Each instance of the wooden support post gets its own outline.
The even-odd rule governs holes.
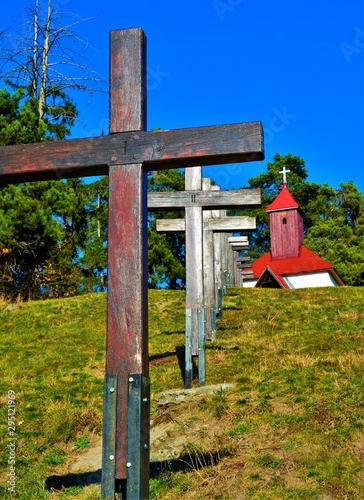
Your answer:
[[[187,358],[191,355],[202,359],[205,353],[204,334],[201,330],[204,326],[201,318],[204,308],[203,283],[203,252],[202,229],[202,211],[201,207],[190,206],[185,208],[186,240],[186,332],[189,325],[191,328],[191,344],[186,344],[186,367],[193,365],[192,361]],[[185,186],[186,192],[190,192],[191,201],[194,203],[195,196],[192,191],[201,191],[202,185],[202,180],[201,167],[196,167],[185,170]],[[193,372],[186,369],[185,374],[185,388],[191,388],[193,380]],[[205,365],[204,360],[201,365],[199,361],[199,383],[203,386],[205,379],[205,373],[203,373]],[[191,319],[187,317],[191,313]]]
[[[221,233],[215,232],[213,234],[214,262],[215,288],[215,296],[216,318],[217,318],[221,318],[222,312],[222,301],[220,304],[220,298],[222,287],[222,258],[221,237]],[[212,210],[211,214],[213,219],[223,219],[223,210]],[[215,323],[212,336],[212,340],[216,340],[216,320],[215,318]],[[216,185],[212,186],[212,190],[219,191],[220,187]]]
[[[206,314],[206,339],[211,340],[216,337],[216,313],[215,290],[215,278],[214,255],[214,240],[213,231],[210,229],[206,229],[205,223],[208,219],[212,219],[212,210],[203,210],[203,217],[204,224],[203,231],[203,268],[204,298]],[[202,189],[206,191],[211,191],[211,182],[210,178],[202,178]]]
[[[109,168],[108,292],[108,321],[107,334],[106,377],[117,376],[118,383],[117,392],[116,440],[115,463],[115,490],[126,491],[127,498],[138,498],[139,493],[146,491],[149,480],[149,448],[145,449],[142,455],[138,457],[139,463],[128,458],[128,430],[130,426],[138,426],[140,422],[128,421],[129,379],[132,374],[148,378],[147,273],[147,194],[146,175],[140,162],[129,165],[114,165]],[[146,81],[145,74],[145,36],[141,29],[111,32],[110,43],[111,48],[110,81],[110,134],[125,131],[141,131],[146,129],[145,96]],[[149,419],[146,405],[143,405],[143,432],[136,433],[142,439],[146,432]],[[104,413],[104,442],[108,441],[105,429],[108,425],[109,411],[105,406]],[[109,478],[103,476],[102,486],[104,491],[110,490]],[[110,457],[105,457],[102,470],[106,470]],[[128,477],[134,476],[134,482],[127,481],[127,463],[132,465],[128,468]],[[140,492],[135,492],[135,483],[140,488]],[[142,469],[144,477],[139,477]],[[143,447],[145,442],[138,445]]]

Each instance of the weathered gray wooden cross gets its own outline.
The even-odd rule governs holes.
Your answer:
[[[261,205],[260,190],[211,191],[211,186],[207,186],[207,179],[202,179],[202,167],[194,167],[185,170],[185,191],[148,193],[148,208],[152,210],[185,208],[185,219],[164,219],[157,221],[157,231],[170,232],[186,232],[186,301],[185,388],[191,388],[193,379],[193,357],[198,357],[198,377],[200,386],[205,383],[205,337],[212,339],[213,307],[215,303],[213,257],[213,230],[232,230],[238,226],[236,219],[223,220],[211,218],[211,208],[221,207],[234,208],[253,208]],[[240,224],[240,229],[255,229],[255,219],[251,217],[238,217]]]
[[[207,339],[216,339],[216,316],[214,254],[214,232],[246,230],[252,230],[256,228],[255,217],[218,217],[216,212],[212,218],[212,208],[220,207],[231,208],[252,208],[260,206],[261,202],[260,190],[234,190],[228,191],[212,190],[210,179],[202,178],[202,167],[194,167],[185,170],[185,183],[186,191],[177,192],[179,208],[185,198],[186,212],[184,219],[165,219],[157,220],[157,232],[186,232],[186,313],[185,388],[191,388],[193,376],[193,357],[198,357],[198,377],[200,386],[205,383],[205,332]],[[171,209],[175,208],[170,191],[165,193],[148,193],[148,207],[157,208],[161,206]]]
[[[109,174],[108,287],[107,340],[104,409],[102,492],[103,498],[113,498],[115,491],[122,491],[123,498],[148,498],[149,460],[149,382],[147,304],[147,196],[146,171],[151,170],[259,160],[264,159],[262,126],[257,122],[146,133],[146,39],[142,29],[111,31],[110,78],[110,135],[94,138],[4,147],[0,147],[0,183],[5,184],[59,178],[91,176]]]

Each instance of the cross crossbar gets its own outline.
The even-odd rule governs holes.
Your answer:
[[[158,192],[148,193],[148,209],[151,210],[156,207],[159,210],[166,210],[190,207],[200,207],[206,209],[227,208],[231,209],[244,207],[245,208],[255,208],[261,206],[261,193],[260,189],[241,189],[241,190],[215,191],[192,190],[169,192]]]
[[[152,170],[226,163],[245,162],[263,159],[263,133],[260,121],[236,124],[149,132],[140,131],[114,133],[108,136],[62,141],[0,147],[0,185],[19,182],[90,176],[108,174],[108,167],[115,165],[126,165],[142,163],[145,170]]]
[[[241,216],[231,216],[233,217],[205,218],[203,221],[203,231],[210,230],[217,232],[228,232],[228,233],[245,230],[252,230],[256,229],[256,221],[255,217]],[[156,224],[156,230],[161,233],[176,232],[185,232],[185,219],[181,218],[176,219],[157,219]]]

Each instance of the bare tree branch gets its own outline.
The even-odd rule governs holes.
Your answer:
[[[23,86],[30,97],[38,102],[40,119],[49,107],[47,101],[55,91],[79,90],[86,91],[91,95],[95,92],[107,92],[107,80],[95,70],[92,64],[85,55],[90,46],[86,37],[76,31],[77,27],[82,23],[94,20],[94,17],[82,18],[70,12],[59,12],[53,7],[52,0],[47,0],[46,4],[40,5],[39,0],[34,0],[36,4],[32,7],[28,6],[24,17],[25,21],[19,25],[17,30],[13,32],[9,29],[0,33],[0,58],[2,62],[0,69],[0,79],[7,80],[18,86]]]

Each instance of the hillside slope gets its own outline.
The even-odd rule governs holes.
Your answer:
[[[334,289],[284,290],[230,289],[225,299],[223,319],[218,322],[218,340],[207,344],[207,385],[215,385],[211,390],[197,389],[197,381],[192,392],[183,390],[184,292],[151,291],[149,301],[150,370],[152,395],[152,440],[151,499],[272,499],[361,500],[364,488],[363,367],[364,289],[346,287]],[[67,299],[19,304],[0,313],[0,341],[1,453],[0,497],[6,498],[9,469],[8,426],[8,394],[16,396],[16,497],[23,499],[68,498],[99,499],[99,461],[102,413],[106,310],[106,297],[102,293]]]

